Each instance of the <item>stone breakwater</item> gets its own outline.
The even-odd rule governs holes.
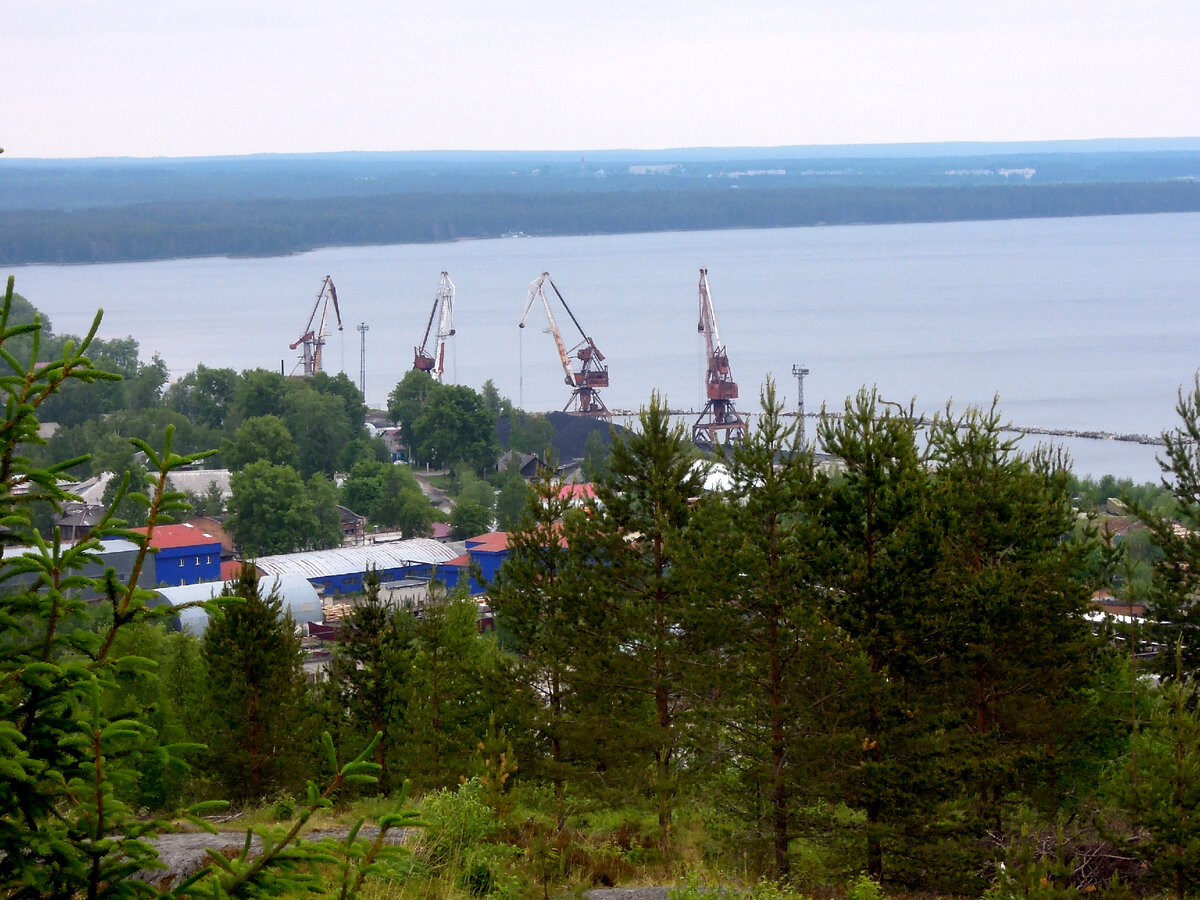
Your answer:
[[[1002,431],[1015,434],[1078,439],[1119,441],[1149,446],[1165,446],[1161,436],[1131,433],[1118,433],[1099,430],[1076,430],[1034,426],[1021,426],[1007,424],[1001,427]],[[637,412],[627,410],[612,410],[614,419],[627,419],[636,424]],[[690,418],[694,420],[701,412],[693,410],[671,410],[670,415],[684,419]],[[934,424],[930,417],[921,416],[916,419],[919,426],[926,427]],[[743,413],[740,415],[749,423],[762,414],[755,412]],[[844,413],[829,411],[823,414],[831,418],[842,418]],[[806,413],[804,418],[814,420],[820,418],[821,412]],[[784,412],[784,417],[795,417],[797,412]]]

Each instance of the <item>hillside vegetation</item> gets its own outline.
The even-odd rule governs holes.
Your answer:
[[[1021,453],[993,408],[940,416],[923,434],[914,413],[864,389],[819,423],[820,442],[839,462],[827,467],[800,445],[769,383],[754,431],[725,455],[730,490],[709,494],[702,489],[707,466],[656,396],[631,432],[615,435],[592,500],[577,506],[545,472],[508,535],[508,558],[488,588],[497,631],[480,635],[476,601],[452,595],[416,614],[386,605],[373,577],[319,679],[304,677],[302,650],[276,591],[249,570],[206,607],[211,619],[202,638],[168,630],[171,611],[131,584],[104,577],[96,606],[78,600],[78,569],[102,537],[125,536],[147,553],[149,540],[106,515],[90,538],[71,547],[36,535],[30,508],[67,501],[59,479],[78,461],[34,462],[39,411],[70,382],[85,392],[117,384],[87,357],[90,335],[41,352],[40,323],[16,324],[10,279],[0,340],[11,370],[0,479],[6,541],[34,548],[3,560],[0,632],[0,891],[9,896],[124,897],[140,893],[131,876],[154,863],[153,837],[224,804],[269,809],[277,824],[252,823],[242,854],[212,856],[193,880],[166,886],[170,896],[377,896],[530,897],[632,880],[672,880],[681,898],[713,896],[704,885],[751,886],[756,895],[874,898],[884,893],[1005,898],[1195,894],[1199,886],[1200,727],[1195,686],[1200,548],[1200,383],[1179,398],[1180,426],[1163,437],[1174,503],[1136,510],[1150,534],[1152,577],[1138,588],[1125,547],[1078,515],[1073,482],[1061,456]],[[185,498],[164,489],[168,474],[204,455],[177,452],[171,425],[156,445],[137,438],[147,469],[129,480],[150,525],[187,510]],[[1098,588],[1149,606],[1142,628],[1090,622],[1087,603]],[[351,821],[348,834],[314,845],[296,842],[315,817],[372,797],[388,798]],[[416,844],[389,850],[358,824],[416,828],[409,787],[423,822]]]

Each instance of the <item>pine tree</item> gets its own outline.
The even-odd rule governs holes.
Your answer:
[[[579,731],[586,714],[582,701],[588,667],[580,665],[588,643],[584,598],[592,571],[580,558],[580,541],[572,541],[571,504],[549,467],[538,476],[518,526],[509,532],[508,554],[489,596],[507,645],[519,656],[513,670],[518,695],[530,698],[523,708],[522,731],[526,736],[522,758],[523,771],[533,777],[545,777],[553,786],[557,825],[566,821],[566,783],[586,780],[589,740]]]
[[[672,427],[666,402],[656,394],[639,416],[639,430],[613,439],[607,477],[596,485],[598,503],[590,523],[598,564],[594,571],[594,590],[603,594],[605,632],[596,636],[599,643],[588,663],[606,667],[607,693],[620,698],[627,716],[624,738],[632,750],[644,754],[663,845],[669,847],[672,818],[679,796],[680,761],[687,734],[682,722],[695,701],[687,681],[693,648],[685,621],[686,605],[681,573],[672,564],[678,546],[685,540],[695,501],[702,495],[703,473],[681,426]],[[637,720],[638,709],[649,707],[649,720]],[[600,684],[603,678],[593,675],[592,684]],[[636,778],[637,766],[626,772]]]
[[[914,759],[928,756],[934,733],[918,698],[908,696],[909,677],[920,674],[922,641],[932,626],[923,605],[932,592],[938,541],[930,518],[928,474],[917,441],[913,412],[884,403],[875,391],[863,391],[846,402],[842,416],[822,415],[818,428],[820,443],[844,465],[821,512],[822,531],[831,551],[823,584],[825,615],[844,632],[854,653],[861,654],[866,668],[858,727],[848,733],[856,742],[851,768],[841,773],[845,800],[865,814],[867,873],[878,882],[884,875],[885,849],[903,853],[913,821],[928,814],[943,790],[936,772],[929,764],[914,766]]]
[[[379,786],[384,793],[400,785],[396,775],[407,755],[404,751],[408,736],[405,730],[405,696],[412,666],[410,645],[415,621],[410,614],[390,607],[381,599],[379,574],[373,567],[364,580],[365,594],[342,624],[343,641],[334,649],[332,671],[340,707],[349,717],[350,747],[362,747],[377,734],[384,736],[375,746],[375,761],[380,767]]]
[[[242,801],[260,798],[280,790],[294,790],[303,783],[302,760],[310,756],[311,724],[306,706],[307,682],[302,667],[300,643],[290,616],[284,612],[276,586],[264,594],[254,565],[243,565],[238,580],[221,593],[230,600],[211,613],[202,648],[208,684],[206,769],[221,783],[229,800]]]
[[[1200,671],[1200,641],[1195,636],[1200,630],[1200,603],[1195,602],[1200,590],[1200,376],[1198,372],[1192,391],[1186,394],[1180,390],[1176,406],[1179,422],[1175,428],[1163,432],[1164,455],[1157,460],[1163,472],[1162,484],[1169,489],[1177,504],[1178,518],[1155,513],[1144,507],[1136,507],[1137,515],[1150,529],[1153,543],[1161,550],[1161,556],[1155,563],[1147,621],[1158,624],[1149,628],[1147,636],[1163,646],[1179,646],[1183,672],[1194,675]],[[1168,654],[1160,658],[1163,677],[1174,678],[1174,665]]]
[[[458,598],[425,607],[417,619],[410,644],[411,669],[406,692],[407,725],[411,736],[408,770],[415,784],[432,788],[457,784],[460,778],[468,773],[475,748],[486,732],[488,716],[496,701],[497,665],[494,640],[478,635],[478,606],[472,599]]]
[[[0,836],[0,894],[10,897],[126,898],[159,892],[134,876],[159,865],[153,838],[174,828],[173,820],[148,817],[127,798],[163,802],[154,780],[181,767],[181,754],[199,747],[168,743],[175,726],[164,707],[180,707],[182,678],[153,685],[155,662],[139,654],[152,631],[131,635],[140,624],[162,623],[177,611],[169,605],[150,607],[151,594],[136,587],[152,535],[125,531],[109,511],[87,539],[65,545],[56,535],[46,542],[31,528],[30,507],[73,499],[61,486],[70,469],[84,458],[41,467],[27,455],[39,443],[38,410],[67,382],[80,386],[117,378],[95,367],[86,353],[101,320],[98,314],[85,338],[61,342],[55,359],[42,360],[42,323],[13,323],[14,282],[10,276],[0,309],[0,352],[6,372],[0,379],[7,415],[0,424],[0,519],[4,544],[26,549],[0,558]],[[247,833],[242,856],[229,860],[217,855],[178,892],[227,897],[275,896],[322,889],[317,866],[332,861],[328,849],[299,846],[298,838],[311,812],[329,804],[328,795],[347,783],[372,779],[372,765],[360,758],[341,764],[329,746],[334,777],[324,795],[311,786],[307,806],[290,829],[255,829],[260,849],[251,860],[252,835]],[[168,474],[209,454],[180,455],[172,451],[173,428],[166,428],[161,453],[142,440],[133,440],[155,474],[144,493],[134,484],[150,528],[187,508],[184,495],[167,490]],[[342,896],[352,896],[380,854],[388,829],[411,820],[399,810],[383,818],[374,845],[351,834],[333,857],[344,874]],[[139,549],[129,577],[123,582],[110,567],[100,579],[80,574],[84,565],[97,563],[102,538],[119,536],[136,543]],[[181,813],[195,826],[212,828],[199,817],[225,804],[205,801]],[[95,603],[81,599],[85,589],[99,593]],[[182,654],[170,664],[192,670]]]
[[[947,747],[941,763],[949,778],[967,788],[971,816],[958,818],[965,828],[960,850],[979,852],[984,831],[1003,836],[1009,808],[1032,805],[1053,816],[1061,799],[1054,787],[1061,785],[1081,756],[1088,692],[1094,678],[1094,644],[1083,615],[1091,588],[1086,581],[1086,542],[1068,538],[1075,526],[1066,469],[1050,456],[1019,454],[1016,440],[1004,438],[995,404],[990,410],[970,409],[958,417],[948,411],[935,419],[930,436],[934,476],[933,506],[940,534],[939,581],[924,610],[935,628],[924,636],[922,691],[927,704],[944,703]],[[953,862],[960,871],[980,871],[979,860]]]
[[[1194,677],[1184,674],[1180,641],[1175,652],[1176,676],[1164,686],[1150,720],[1135,737],[1137,777],[1130,781],[1125,805],[1136,825],[1145,831],[1146,838],[1134,844],[1133,850],[1146,864],[1154,883],[1167,889],[1176,900],[1183,900],[1200,890],[1200,821],[1195,814],[1200,805],[1200,715],[1197,711],[1200,694]]]
[[[813,457],[798,446],[796,425],[785,425],[773,383],[768,382],[762,397],[762,416],[743,442],[733,447],[730,462],[731,491],[718,503],[707,504],[697,516],[681,567],[690,575],[691,617],[703,634],[706,653],[697,663],[709,678],[724,738],[719,751],[739,775],[725,800],[736,808],[753,832],[768,834],[775,877],[783,881],[790,875],[789,850],[799,809],[819,797],[815,787],[831,751],[824,738],[839,710],[840,695],[844,690],[839,640],[819,615],[823,549],[812,511],[819,508],[825,481],[816,476]]]

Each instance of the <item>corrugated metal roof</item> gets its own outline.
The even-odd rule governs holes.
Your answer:
[[[293,621],[299,624],[323,620],[323,609],[319,595],[305,577],[296,575],[281,577],[277,579],[263,579],[259,584],[264,594],[278,587],[284,610],[291,614]],[[219,595],[226,584],[236,585],[234,582],[211,582],[202,584],[160,588],[155,592],[173,606],[178,607],[188,603],[203,602]],[[209,618],[203,608],[193,607],[178,611],[182,629],[193,634],[203,634]]]
[[[135,552],[139,550],[138,545],[124,538],[107,538],[99,541],[100,547],[99,552],[103,554]],[[10,545],[4,549],[4,554],[9,557],[26,554],[32,555],[38,553],[37,548],[21,545]],[[73,547],[78,541],[63,540],[60,545],[64,549]]]
[[[194,470],[175,470],[167,477],[173,490],[184,492],[191,492],[199,496],[209,489],[210,485],[216,484],[221,494],[222,499],[228,499],[231,495],[230,482],[231,474],[229,469],[196,469]]]
[[[405,567],[416,564],[441,564],[455,557],[455,552],[444,544],[428,538],[418,538],[409,540],[383,544],[367,544],[359,546],[265,557],[254,561],[262,574],[271,576],[297,574],[309,578],[323,578],[363,573],[373,566],[381,570]]]

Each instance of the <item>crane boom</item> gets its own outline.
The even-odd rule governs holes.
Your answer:
[[[321,370],[322,352],[327,336],[327,321],[330,302],[332,303],[339,332],[344,330],[335,287],[331,277],[327,275],[323,280],[311,312],[299,338],[288,346],[294,350],[302,346],[301,358],[292,373],[310,376]],[[313,324],[317,317],[318,310],[321,310],[318,329],[314,329]]]
[[[534,302],[540,300],[546,313],[550,332],[554,339],[564,374],[564,382],[574,390],[563,411],[611,422],[611,414],[595,389],[609,386],[608,367],[601,364],[605,358],[591,337],[587,335],[547,272],[543,272],[530,286],[524,312],[518,327],[524,328]],[[544,289],[547,282],[581,335],[581,341],[568,352]],[[578,370],[572,367],[571,355],[581,361]]]
[[[698,331],[704,334],[706,347],[707,379],[707,395],[709,400],[731,400],[738,398],[738,388],[732,377],[727,350],[721,342],[715,313],[708,285],[706,269],[701,269],[699,285],[699,316]]]
[[[712,447],[744,438],[745,424],[732,403],[738,396],[738,387],[732,376],[727,349],[721,341],[707,277],[707,269],[701,268],[698,288],[699,300],[699,314],[698,331],[704,335],[706,360],[706,387],[707,401],[704,409],[693,426],[693,441],[699,445]]]
[[[453,307],[455,288],[446,271],[442,271],[438,289],[436,293],[424,337],[420,346],[414,348],[414,369],[429,372],[435,381],[441,382],[444,369],[444,358],[446,339],[456,333],[453,324]],[[436,344],[432,353],[427,349],[436,318],[437,322]]]
[[[558,327],[543,288],[544,283],[549,279],[549,272],[544,272],[530,284],[526,306],[518,328],[524,328],[530,311],[535,301],[540,299],[546,313],[550,332],[555,342],[564,372],[564,380],[567,386],[574,386],[574,380],[569,357]]]

